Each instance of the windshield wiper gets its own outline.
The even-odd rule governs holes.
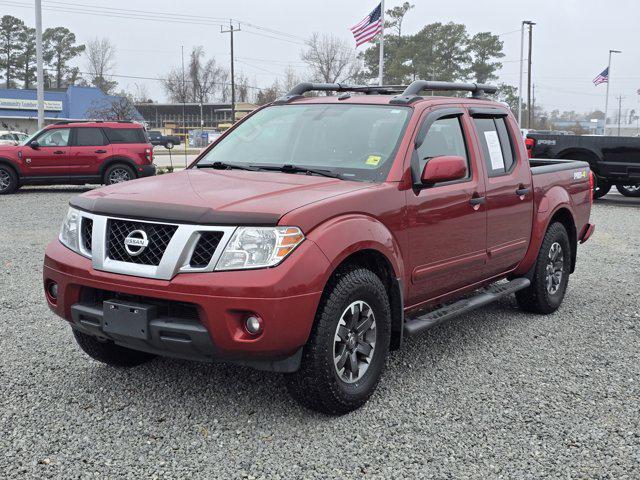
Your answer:
[[[260,168],[264,170],[280,171],[287,173],[305,173],[309,175],[313,174],[332,178],[336,178],[341,179],[341,174],[333,172],[326,170],[315,169],[293,165],[294,164],[285,164],[281,166],[261,166]]]
[[[236,169],[252,171],[258,171],[262,169],[257,167],[246,165],[216,161],[210,164],[197,164],[196,167],[199,168],[210,168],[223,170]]]

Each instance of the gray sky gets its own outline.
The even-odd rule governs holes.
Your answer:
[[[96,7],[103,7],[217,18],[232,18],[287,33],[290,37],[269,38],[267,31],[245,26],[236,36],[237,69],[247,75],[256,86],[266,86],[290,64],[301,72],[305,69],[300,60],[301,41],[314,31],[331,33],[352,41],[348,28],[367,14],[378,0],[324,0],[315,4],[301,0],[276,0],[186,1],[152,0],[95,2],[91,0],[48,2],[44,0],[43,22],[45,27],[66,26],[74,32],[81,43],[93,37],[108,37],[118,48],[116,74],[146,77],[162,76],[171,66],[180,64],[180,46],[184,44],[186,53],[195,45],[203,45],[207,54],[226,64],[229,60],[229,37],[220,33],[220,25],[203,25],[152,21],[134,18],[117,18],[95,14]],[[624,52],[615,56],[612,71],[610,111],[617,106],[616,95],[624,95],[623,108],[637,108],[639,99],[636,90],[640,88],[640,48],[637,33],[640,5],[639,0],[549,0],[525,1],[504,0],[486,1],[456,0],[442,1],[413,0],[416,7],[405,19],[404,30],[408,33],[417,31],[426,23],[452,21],[466,24],[469,32],[488,31],[503,35],[505,58],[499,81],[518,86],[520,36],[518,30],[522,19],[529,19],[539,23],[534,28],[533,78],[536,85],[536,99],[547,109],[584,111],[604,108],[605,85],[594,87],[591,80],[606,67],[608,49],[618,49]],[[33,26],[33,0],[0,0],[0,13],[18,16]],[[153,99],[162,100],[164,96],[159,81],[117,78],[121,86],[133,91],[135,82],[145,82]],[[403,0],[386,0],[386,9],[401,4]],[[81,7],[92,14],[78,13]]]

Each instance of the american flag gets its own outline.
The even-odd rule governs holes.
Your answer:
[[[373,11],[357,24],[350,28],[354,36],[356,43],[356,47],[371,40],[379,33],[383,32],[383,27],[381,18],[382,12],[382,3],[380,3]]]
[[[597,76],[595,78],[593,81],[594,85],[599,85],[603,83],[608,83],[609,77],[609,68],[607,67],[606,69]]]

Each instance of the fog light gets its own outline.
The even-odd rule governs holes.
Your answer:
[[[58,284],[55,282],[50,282],[48,288],[49,295],[50,295],[52,299],[56,300],[58,296]]]
[[[259,316],[252,315],[245,318],[245,328],[247,332],[253,335],[259,334],[262,330],[262,320]]]

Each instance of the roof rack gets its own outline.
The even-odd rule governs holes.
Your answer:
[[[296,85],[285,95],[277,99],[273,104],[285,104],[303,97],[304,93],[311,91],[351,92],[364,93],[368,95],[375,94],[390,94],[399,93],[405,91],[408,87],[401,85],[374,85],[370,86],[362,85],[354,85],[335,83],[315,83],[305,82]]]
[[[132,121],[122,120],[62,120],[54,123],[53,125],[63,125],[77,123],[133,123]]]
[[[390,102],[392,104],[409,104],[422,98],[419,94],[424,90],[437,91],[467,91],[471,92],[473,98],[484,98],[485,93],[492,94],[497,92],[497,86],[487,84],[471,83],[462,83],[435,81],[416,80],[409,85],[400,95],[394,97]]]

